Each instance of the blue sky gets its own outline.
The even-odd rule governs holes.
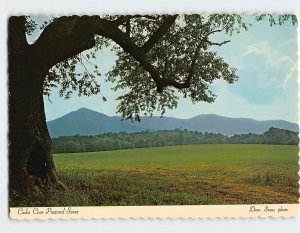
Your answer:
[[[177,109],[173,110],[168,110],[165,115],[181,118],[189,118],[199,114],[203,114],[212,113],[230,117],[247,117],[260,120],[275,119],[281,119],[293,122],[298,122],[298,100],[297,95],[298,91],[297,72],[297,27],[288,22],[286,25],[270,27],[267,22],[253,22],[253,26],[247,32],[243,32],[230,37],[231,42],[220,47],[216,47],[212,48],[231,65],[238,68],[238,72],[239,80],[233,84],[228,84],[221,80],[216,81],[212,85],[212,90],[217,96],[216,102],[210,104],[201,102],[193,105],[189,99],[180,99]],[[51,120],[61,116],[71,111],[84,107],[109,115],[115,115],[117,103],[115,99],[119,95],[111,90],[112,84],[103,82],[103,77],[98,80],[101,83],[103,95],[107,98],[107,102],[103,102],[100,95],[89,97],[78,97],[75,92],[72,97],[68,100],[59,97],[58,90],[53,89],[50,103],[46,97],[44,100],[47,120]],[[99,53],[97,61],[103,75],[114,65],[115,55],[106,48]],[[220,40],[224,39],[224,35],[216,36],[216,40]]]

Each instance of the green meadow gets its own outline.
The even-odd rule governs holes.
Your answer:
[[[51,206],[88,206],[95,205],[99,206],[140,205],[194,205],[229,204],[297,203],[299,198],[298,171],[298,146],[266,145],[244,145],[191,145],[148,148],[82,153],[55,154],[54,158],[60,180],[66,187],[65,191],[49,190],[50,194],[44,199],[37,199],[33,205],[40,204]]]

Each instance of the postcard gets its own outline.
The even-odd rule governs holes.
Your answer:
[[[292,14],[259,14],[203,13],[192,14],[65,15],[11,15],[7,21],[8,31],[9,149],[9,214],[12,219],[72,219],[147,218],[269,217],[292,217],[297,215],[299,206],[299,153],[298,96],[297,17]]]

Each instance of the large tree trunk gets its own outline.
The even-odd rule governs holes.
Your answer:
[[[43,99],[43,85],[46,75],[51,67],[57,63],[94,46],[94,33],[87,30],[81,25],[74,27],[74,23],[78,22],[76,17],[63,17],[54,24],[50,24],[43,32],[35,44],[29,45],[26,39],[26,32],[28,26],[24,16],[14,17],[9,18],[8,27],[9,100],[9,189],[11,198],[15,197],[15,193],[22,193],[21,198],[25,193],[30,194],[35,190],[34,186],[43,186],[43,183],[50,184],[58,188],[63,188],[63,185],[58,181],[51,151],[51,142],[46,123]]]
[[[9,143],[9,153],[10,191],[16,190],[21,191],[29,191],[31,184],[30,176],[38,178],[43,182],[50,181],[57,184],[57,180],[54,165],[51,153],[51,140],[47,128],[44,110],[43,98],[41,85],[37,82],[26,82],[26,79],[32,78],[33,75],[40,76],[39,72],[35,70],[20,70],[19,74],[9,72]],[[9,67],[15,70],[19,70],[14,67]]]
[[[21,60],[16,59],[13,63],[10,60],[9,69],[9,143],[9,165],[10,181],[9,183],[10,191],[30,191],[33,179],[30,176],[38,178],[40,181],[45,182],[49,181],[53,183],[57,183],[57,179],[51,151],[51,140],[47,128],[44,110],[43,95],[42,89],[41,76],[46,75],[39,71],[39,67],[24,67]],[[28,80],[36,80],[33,82]]]
[[[9,30],[9,41],[8,46],[9,54],[8,58],[9,78],[9,186],[10,196],[16,193],[29,194],[33,191],[34,184],[38,186],[44,183],[50,183],[55,185],[59,185],[51,152],[51,142],[46,123],[43,99],[43,84],[45,76],[47,72],[47,67],[43,65],[37,57],[32,51],[29,45],[22,43],[22,38],[14,38],[17,33],[14,33],[14,27],[18,26],[15,19],[10,19]]]

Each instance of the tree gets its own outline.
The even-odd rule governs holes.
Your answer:
[[[43,95],[50,95],[51,87],[57,85],[61,86],[60,94],[66,98],[70,97],[71,91],[78,90],[78,95],[90,95],[99,93],[101,89],[95,77],[99,75],[98,64],[91,63],[97,52],[104,47],[112,44],[118,58],[114,67],[108,74],[108,80],[116,83],[115,89],[122,89],[127,92],[118,98],[120,102],[117,110],[124,118],[140,120],[140,113],[152,114],[155,108],[163,114],[167,108],[172,108],[176,107],[178,97],[175,89],[185,97],[189,97],[193,101],[202,101],[211,102],[216,98],[208,87],[215,79],[223,79],[230,83],[237,81],[236,69],[231,67],[220,57],[209,48],[213,46],[222,46],[230,41],[213,41],[211,36],[217,33],[225,33],[230,35],[243,29],[247,30],[250,25],[239,15],[215,15],[150,15],[82,16],[74,16],[53,18],[44,23],[42,33],[35,43],[29,45],[26,39],[26,34],[32,33],[36,27],[35,22],[29,17],[22,16],[10,17],[8,24],[9,112],[9,185],[10,195],[14,192],[30,193],[35,185],[47,183],[59,188],[61,185],[57,177],[51,153],[51,141],[46,124],[43,100]],[[289,19],[295,24],[296,20],[295,16],[280,15],[275,22],[274,17],[268,17],[271,24],[276,22],[280,24]],[[80,64],[85,68],[80,74],[76,68]],[[92,71],[86,67],[86,63],[93,67]],[[267,15],[261,15],[256,19],[261,20]]]

